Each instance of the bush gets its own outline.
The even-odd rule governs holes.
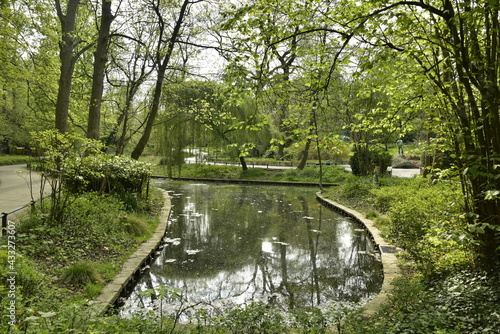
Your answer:
[[[127,193],[131,193],[142,194],[143,188],[147,183],[152,172],[152,168],[150,164],[138,161],[124,156],[93,155],[81,158],[77,157],[67,162],[65,173],[65,186],[72,192],[77,193],[94,191],[101,193],[116,193],[120,194]]]
[[[373,174],[376,166],[380,168],[380,173],[384,174],[389,166],[391,165],[392,157],[387,151],[382,148],[378,146],[365,147],[357,146],[354,151],[354,152],[349,161],[353,174],[357,176],[364,176]]]
[[[395,155],[392,159],[392,167],[395,168],[418,168],[418,165],[413,161],[407,159],[401,156],[397,155]]]
[[[440,333],[437,331],[445,326],[445,315],[436,306],[435,301],[429,293],[425,290],[425,286],[418,277],[409,277],[405,278],[400,278],[394,281],[394,293],[389,296],[388,300],[372,318],[367,318],[359,314],[353,314],[346,319],[343,333],[353,334],[364,333],[370,334],[429,333]]]
[[[355,199],[360,200],[367,199],[370,194],[370,190],[374,187],[370,179],[356,179],[354,180],[350,180],[342,185],[339,190],[340,196],[345,199]]]
[[[257,302],[242,306],[236,306],[223,315],[218,320],[218,327],[222,329],[221,333],[225,333],[227,329],[231,333],[281,333],[285,331],[285,323],[283,317],[278,313],[276,308],[266,304]]]
[[[10,165],[21,164],[27,164],[30,162],[32,158],[28,156],[18,155],[0,155],[0,166]]]
[[[366,333],[375,334],[426,333],[458,334],[497,333],[500,326],[500,317],[498,313],[498,302],[500,298],[500,288],[498,284],[498,275],[486,275],[485,273],[465,271],[430,282],[423,280],[421,276],[410,276],[398,278],[394,283],[394,291],[389,297],[387,303],[381,307],[375,315],[369,318],[359,314],[351,314],[345,319],[342,333],[351,334]]]
[[[120,228],[128,234],[134,236],[138,237],[143,236],[149,234],[150,230],[148,224],[143,217],[135,215],[131,215],[127,216],[121,216],[119,224],[120,224]]]
[[[431,184],[426,179],[407,179],[396,185],[371,189],[374,207],[381,212],[386,214],[391,218],[382,225],[385,236],[408,253],[410,259],[415,262],[420,270],[427,275],[441,274],[445,271],[452,271],[464,268],[471,264],[471,249],[467,246],[466,221],[460,217],[464,209],[464,203],[457,199],[462,198],[459,185],[453,182],[443,181]]]
[[[64,269],[61,277],[61,281],[65,284],[71,285],[80,288],[85,286],[90,283],[102,282],[101,278],[97,271],[91,262],[84,261],[80,261]]]

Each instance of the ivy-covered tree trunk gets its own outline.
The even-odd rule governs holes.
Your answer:
[[[111,8],[112,1],[108,0],[102,0],[102,10],[100,24],[98,41],[94,55],[94,69],[89,111],[87,133],[87,138],[99,140],[100,138],[101,103],[104,86],[105,69],[108,57],[109,36],[111,24],[115,17],[112,15]]]
[[[80,3],[80,0],[68,0],[66,6],[66,14],[64,14],[59,0],[55,1],[57,13],[61,24],[61,40],[59,44],[60,49],[59,54],[61,64],[60,65],[60,70],[59,85],[55,111],[55,128],[62,133],[66,132],[68,128],[68,116],[71,91],[72,79],[76,58],[74,54],[74,40],[78,7]]]

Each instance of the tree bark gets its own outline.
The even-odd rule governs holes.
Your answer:
[[[111,8],[112,0],[102,0],[102,10],[100,24],[99,35],[96,48],[94,55],[94,63],[93,78],[89,110],[87,133],[87,138],[99,140],[100,136],[100,130],[101,108],[104,85],[105,69],[108,57],[109,36],[111,24],[116,17],[112,15]]]
[[[298,170],[302,170],[305,168],[307,161],[310,147],[311,141],[311,140],[309,137],[306,141],[306,143],[305,147],[301,153],[301,155],[300,153],[301,159],[297,167]]]
[[[59,85],[55,111],[55,125],[56,129],[63,133],[67,132],[68,128],[68,116],[72,81],[72,77],[76,60],[76,56],[74,54],[74,39],[76,24],[77,13],[80,0],[68,0],[65,15],[62,11],[60,0],[55,0],[57,14],[61,24],[61,40],[59,44],[60,70]]]

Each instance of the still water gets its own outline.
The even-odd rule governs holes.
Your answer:
[[[158,186],[167,190],[171,196],[172,210],[164,245],[155,260],[145,272],[120,311],[123,316],[150,310],[158,312],[160,301],[163,314],[168,314],[188,305],[208,306],[219,309],[225,306],[254,302],[277,303],[285,309],[304,307],[328,308],[336,304],[359,305],[376,295],[380,289],[383,278],[380,261],[366,232],[353,222],[323,206],[315,198],[316,188],[230,184],[198,184],[186,182],[165,181]],[[143,292],[166,289],[177,294],[160,298]]]

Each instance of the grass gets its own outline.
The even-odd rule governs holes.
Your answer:
[[[60,279],[62,283],[76,287],[82,287],[88,284],[102,283],[103,281],[96,268],[92,262],[84,261],[79,261],[64,269]]]
[[[28,156],[20,155],[0,155],[0,166],[12,165],[29,163],[30,162],[32,158]]]
[[[65,224],[55,225],[45,219],[44,211],[39,209],[29,217],[25,217],[17,227],[16,244],[16,278],[17,288],[16,292],[18,319],[21,323],[27,318],[35,318],[41,314],[57,314],[54,319],[62,317],[62,313],[77,304],[79,311],[84,317],[84,309],[89,300],[99,295],[103,287],[119,273],[122,265],[142,242],[148,239],[157,227],[158,222],[157,213],[163,203],[163,198],[160,193],[151,190],[149,199],[140,204],[146,211],[127,212],[119,199],[108,196],[99,196],[93,193],[83,194],[71,200],[67,210]],[[0,251],[0,281],[7,280],[8,259],[6,248],[2,247]],[[9,301],[6,290],[1,285],[0,290],[0,314]],[[7,319],[3,315],[0,324],[0,332],[7,328],[14,329],[3,320]],[[54,328],[50,328],[45,332],[53,332]]]
[[[240,166],[220,165],[194,164],[183,165],[180,175],[174,175],[174,177],[195,178],[221,179],[230,180],[254,180],[265,181],[288,182],[306,182],[319,183],[320,171],[319,167],[306,167],[302,170],[294,169],[275,169],[251,168],[244,170]],[[325,166],[323,169],[323,183],[339,183],[354,176],[343,167],[329,166]],[[167,175],[163,166],[156,166],[155,174],[160,176]]]

